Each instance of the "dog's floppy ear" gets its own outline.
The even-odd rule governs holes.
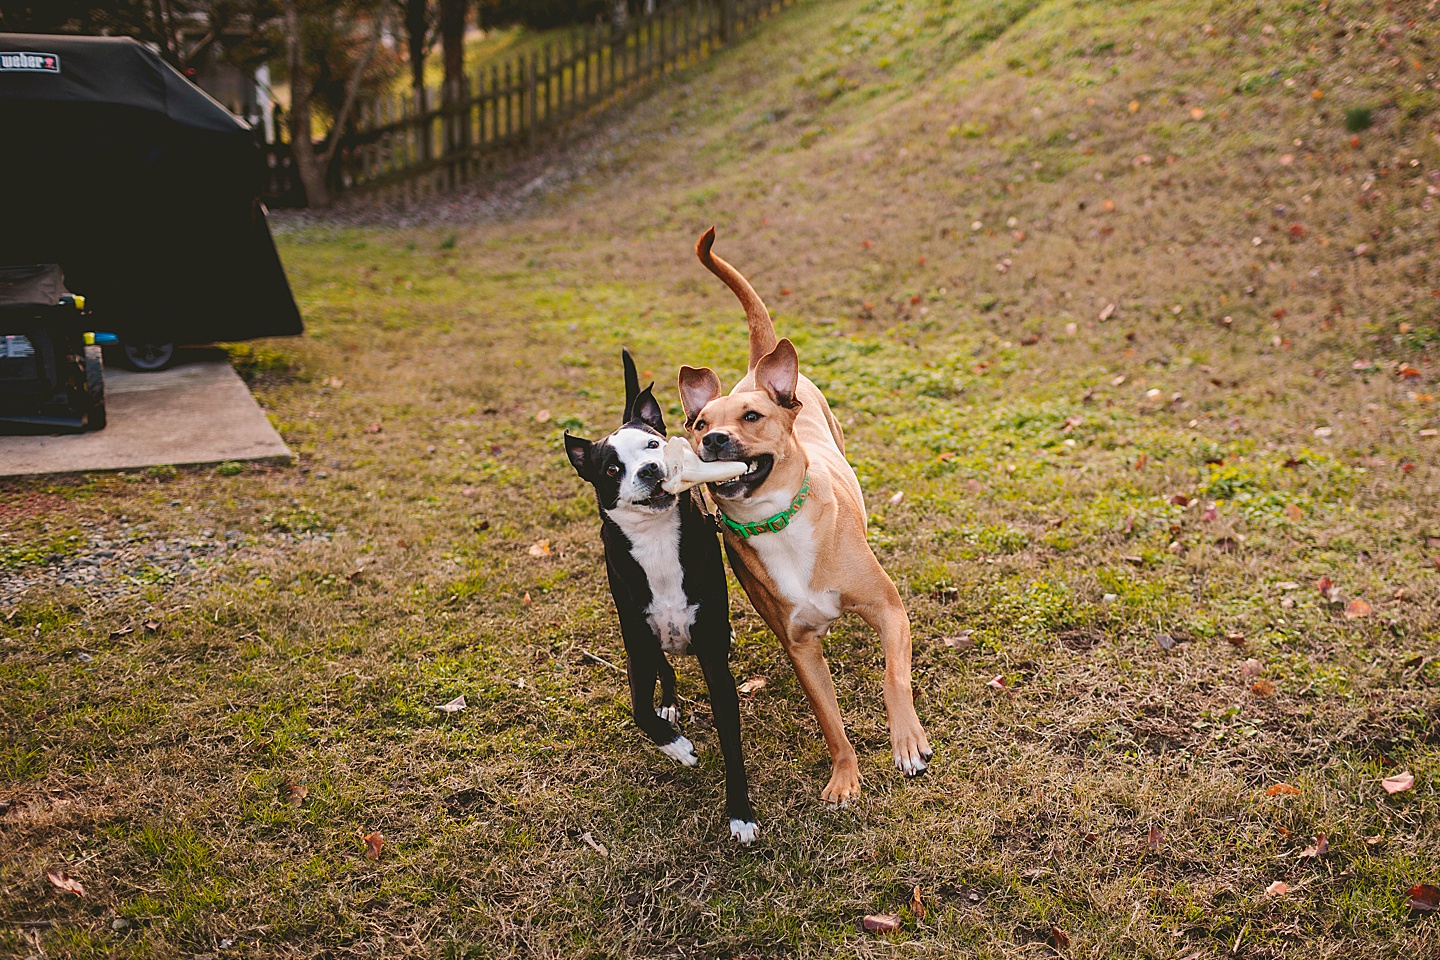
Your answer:
[[[622,425],[629,422],[635,417],[634,408],[635,402],[640,392],[637,373],[634,361],[628,350],[622,348],[622,360],[624,371],[625,395],[625,403],[621,420]]]
[[[563,434],[567,455],[572,465],[580,477],[588,482],[592,479],[593,461],[593,443],[583,438],[572,436],[567,431]]]
[[[632,405],[632,419],[638,419],[662,435],[666,432],[662,412],[660,406],[653,395],[654,383],[639,392]]]
[[[678,382],[687,429],[692,425],[703,407],[720,394],[722,389],[718,376],[709,368],[694,368],[687,365],[680,367]]]
[[[797,354],[793,345],[787,338],[782,338],[770,353],[761,358],[755,369],[756,382],[782,407],[798,409],[799,404],[795,397],[799,375]]]

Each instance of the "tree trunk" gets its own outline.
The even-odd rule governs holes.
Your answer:
[[[428,48],[428,0],[404,0],[405,25],[410,66],[412,93],[417,113],[423,113],[426,107],[424,74],[426,53]]]
[[[440,23],[444,68],[444,77],[441,91],[442,103],[447,107],[458,102],[462,96],[461,86],[464,78],[464,41],[467,0],[440,0]],[[461,147],[457,114],[447,112],[442,121],[444,152],[447,156],[457,152]]]
[[[311,100],[313,92],[304,54],[300,20],[296,0],[283,0],[283,17],[291,91],[291,104],[288,114],[293,163],[304,191],[307,207],[326,210],[331,204],[324,168],[317,162],[311,131]]]

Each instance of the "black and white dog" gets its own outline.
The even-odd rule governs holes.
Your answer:
[[[725,767],[726,805],[732,837],[747,845],[757,840],[759,828],[750,804],[742,755],[738,694],[728,661],[731,644],[726,577],[715,527],[688,486],[698,478],[677,478],[676,449],[668,463],[663,414],[650,386],[640,391],[633,359],[624,352],[625,404],[621,427],[606,438],[593,442],[565,433],[567,456],[581,478],[593,485],[598,502],[609,583],[620,622],[628,663],[627,671],[635,722],[664,754],[689,767],[699,763],[693,743],[673,728],[680,715],[675,692],[676,676],[665,654],[695,654],[708,688]],[[653,705],[657,676],[661,687],[660,706]]]

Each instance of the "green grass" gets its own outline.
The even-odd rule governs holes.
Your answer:
[[[36,578],[90,549],[81,532],[233,543],[203,574],[77,589],[37,579],[0,617],[0,954],[23,956],[751,956],[1420,957],[1440,950],[1436,918],[1406,911],[1406,888],[1440,881],[1440,509],[1433,239],[1439,165],[1433,80],[1412,66],[1440,36],[1379,3],[1012,3],[808,1],[626,111],[579,157],[550,158],[581,172],[503,220],[421,227],[291,226],[279,241],[309,332],[234,353],[298,460],[0,484],[0,576]],[[917,705],[938,755],[930,775],[908,782],[889,768],[877,641],[860,622],[839,622],[827,647],[866,790],[854,810],[822,808],[827,755],[779,645],[732,587],[736,675],[769,681],[742,704],[761,845],[744,851],[729,841],[708,700],[693,664],[680,667],[686,731],[703,751],[699,769],[680,769],[644,745],[629,719],[623,677],[587,657],[622,658],[590,499],[562,456],[562,430],[600,436],[619,416],[619,347],[629,346],[678,423],[677,365],[712,364],[729,385],[743,372],[743,325],[733,299],[693,260],[693,239],[714,221],[721,253],[750,275],[839,417],[867,496],[872,544],[902,591],[914,625]],[[1352,620],[1314,586],[1324,576],[1374,612]],[[903,915],[897,934],[864,934],[858,921],[877,911]],[[44,874],[61,866],[87,886],[85,900],[53,889]],[[1387,797],[1378,781],[1407,769],[1415,789]],[[386,837],[378,863],[362,855],[370,830]],[[1347,111],[1371,109],[1369,129],[1347,130]],[[433,709],[462,693],[470,706],[450,716]],[[1324,832],[1328,856],[1298,856]]]

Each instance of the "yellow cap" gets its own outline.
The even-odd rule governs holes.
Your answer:
[[[86,300],[84,296],[76,293],[73,297],[76,309],[83,310],[85,307]]]
[[[92,332],[84,332],[84,343],[87,347],[95,344],[95,334]]]

